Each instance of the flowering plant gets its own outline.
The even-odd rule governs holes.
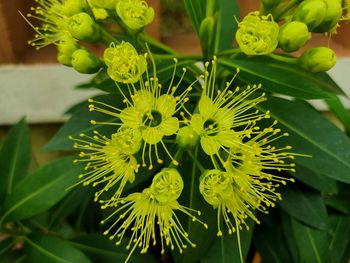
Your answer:
[[[66,157],[44,167],[30,176],[23,176],[28,166],[28,133],[24,120],[14,127],[1,150],[3,181],[0,193],[4,199],[0,221],[6,240],[0,254],[18,253],[22,259],[32,262],[219,262],[246,262],[259,252],[264,262],[345,262],[349,257],[350,206],[347,188],[350,181],[350,141],[346,134],[332,124],[308,103],[311,98],[324,100],[348,133],[350,129],[350,117],[336,95],[342,92],[326,73],[336,62],[335,52],[329,47],[304,47],[314,34],[335,34],[340,21],[349,19],[349,2],[339,0],[262,0],[260,10],[254,10],[240,19],[237,1],[220,0],[214,1],[184,0],[185,7],[202,47],[202,55],[186,55],[178,53],[145,33],[144,28],[151,23],[156,15],[154,9],[142,0],[38,0],[30,15],[23,16],[37,33],[29,44],[39,49],[49,45],[56,45],[58,62],[84,74],[95,74],[90,82],[80,88],[95,88],[105,92],[76,106],[69,111],[71,118],[58,132],[46,147],[51,150],[74,150],[76,157]],[[8,144],[12,140],[23,143],[19,154]],[[90,43],[99,43],[102,47],[102,53],[94,53]],[[24,160],[21,167],[15,167],[17,155]],[[299,50],[303,51],[298,57],[288,54]]]

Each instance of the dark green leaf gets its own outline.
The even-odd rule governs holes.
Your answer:
[[[338,118],[342,123],[346,129],[349,134],[350,132],[350,114],[349,112],[344,106],[340,100],[335,94],[332,99],[327,99],[325,100],[329,108]]]
[[[0,241],[0,257],[1,257],[10,250],[14,247],[15,243],[13,239],[13,238],[10,237]]]
[[[312,72],[312,74],[296,67],[292,67],[284,63],[258,56],[260,58],[255,59],[244,57],[240,58],[228,59],[220,58],[218,62],[232,70],[238,68],[241,70],[238,76],[241,79],[250,84],[262,84],[262,89],[266,91],[283,94],[298,98],[305,99],[330,98],[333,94],[324,90],[335,89],[334,84],[331,80],[327,81]]]
[[[283,238],[281,229],[278,225],[274,226],[263,225],[256,227],[256,231],[254,231],[253,240],[254,238],[254,243],[258,251],[262,258],[262,262],[271,263],[291,263],[291,258],[285,241]]]
[[[32,174],[32,175],[25,178],[15,187],[11,195],[6,198],[2,215],[0,222],[11,220],[19,220],[31,217],[42,212],[56,204],[60,200],[68,193],[67,188],[72,185],[77,181],[78,176],[81,172],[81,167],[73,164],[73,157],[66,157],[57,160],[41,168]]]
[[[296,243],[299,251],[301,262],[310,263],[327,263],[331,262],[329,246],[329,238],[326,231],[321,231],[307,226],[297,220],[292,219],[292,227],[294,234],[296,238]]]
[[[332,263],[338,263],[342,260],[341,259],[344,254],[346,247],[349,242],[350,238],[350,217],[346,216],[345,216],[334,215],[330,216],[330,221],[332,228],[331,238],[329,246],[331,253],[332,259]]]
[[[268,101],[258,106],[259,109],[270,110],[272,118],[278,120],[281,125],[281,129],[285,132],[287,132],[291,135],[287,138],[276,141],[276,145],[287,143],[293,146],[293,152],[311,155],[311,158],[303,157],[296,158],[296,163],[308,168],[317,174],[322,175],[344,182],[350,182],[350,139],[341,131],[318,112],[306,103],[299,101],[289,101],[284,99],[269,97]]]
[[[91,134],[95,130],[99,131],[101,134],[108,135],[117,131],[117,126],[111,125],[92,125],[90,122],[92,119],[97,121],[104,122],[115,122],[117,118],[105,114],[99,113],[95,111],[91,112],[88,109],[88,102],[82,104],[80,104],[79,107],[74,109],[72,117],[67,121],[50,141],[45,147],[46,150],[73,150],[73,141],[68,139],[69,136],[78,137],[80,133]],[[120,95],[112,94],[107,95],[101,95],[94,98],[94,100],[106,103],[115,107],[121,106],[123,97]]]
[[[193,25],[193,27],[197,34],[198,35],[200,25],[203,19],[205,18],[206,14],[206,7],[207,1],[205,0],[184,0],[185,7],[189,16],[190,19]]]
[[[201,262],[206,263],[241,263],[240,250],[238,244],[238,237],[235,232],[233,235],[229,235],[225,232],[222,237],[217,237],[215,241],[208,251],[206,256],[202,258]],[[242,255],[243,261],[246,258],[249,250],[253,233],[253,227],[254,225],[252,220],[249,221],[250,230],[244,230],[239,232]]]
[[[68,242],[62,239],[56,237],[39,235],[32,235],[26,238],[26,244],[25,248],[27,252],[28,258],[31,263],[80,263],[91,263],[91,261],[79,250],[75,248]]]
[[[339,192],[337,195],[333,195],[329,194],[328,195],[324,195],[324,198],[325,204],[343,213],[350,215],[350,194],[349,189],[350,185],[349,184],[339,183]]]
[[[4,200],[5,196],[11,194],[15,186],[21,179],[27,175],[29,166],[31,159],[31,144],[29,128],[24,119],[23,118],[20,122],[10,129],[4,141],[0,151],[0,200]]]
[[[216,36],[214,36],[215,41],[214,48],[214,54],[220,51],[232,48],[232,45],[237,27],[237,24],[234,18],[235,17],[239,20],[239,6],[236,0],[218,0],[218,14],[216,24]]]
[[[71,241],[70,244],[82,251],[94,262],[113,263],[120,262],[124,262],[129,255],[130,251],[126,250],[122,245],[118,246],[115,245],[115,242],[111,241],[100,233],[96,234],[90,234],[82,236]],[[157,262],[153,256],[150,253],[141,255],[135,251],[130,258],[130,262],[137,263],[141,263],[146,262],[148,263]]]
[[[288,249],[292,257],[291,256],[291,261],[296,263],[300,262],[299,255],[296,242],[296,238],[293,231],[291,223],[292,218],[289,214],[285,213],[281,213],[281,219],[282,223],[283,235],[285,238]]]
[[[295,186],[293,187],[285,188],[283,192],[281,193],[283,198],[281,202],[279,203],[283,210],[292,216],[309,225],[321,229],[326,229],[328,220],[326,209],[322,198],[320,194],[316,192],[306,191],[302,191]]]
[[[295,177],[295,178],[307,185],[324,193],[328,193],[335,194],[338,192],[337,182],[335,180],[315,173],[309,169],[300,165],[296,165],[296,172],[291,174]]]

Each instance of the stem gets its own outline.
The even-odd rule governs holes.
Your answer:
[[[269,54],[270,57],[278,61],[287,62],[285,63],[292,64],[297,64],[297,58],[287,57],[271,53],[272,54]]]
[[[217,54],[218,57],[223,56],[237,55],[238,54],[241,52],[240,48],[234,48],[232,49],[223,51]]]
[[[197,159],[198,151],[198,144],[195,151],[195,155],[192,155],[194,154],[190,151],[187,151],[187,153],[191,158],[196,166],[197,166],[201,173],[203,173],[206,169],[200,164],[202,163],[199,163]]]
[[[102,32],[102,40],[103,44],[107,45],[108,47],[111,42],[118,42],[115,37],[106,30],[104,28],[100,27]]]
[[[301,0],[292,0],[287,3],[283,2],[274,9],[272,13],[273,13],[273,18],[277,21],[281,20],[281,19],[285,13],[286,13],[292,8],[297,5],[300,1]]]
[[[160,59],[158,60],[165,59],[171,59],[176,57],[178,59],[183,59],[196,60],[200,60],[201,58],[201,56],[197,55],[193,55],[177,54],[176,55],[172,54],[152,54],[152,56],[156,59]]]

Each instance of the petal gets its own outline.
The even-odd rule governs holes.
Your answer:
[[[161,95],[157,100],[156,105],[156,109],[161,113],[164,118],[167,118],[173,115],[176,109],[176,101],[175,97],[170,95],[164,94],[165,95]]]
[[[142,124],[142,118],[143,114],[138,111],[135,107],[128,107],[121,111],[120,115],[120,119],[124,124],[126,126],[132,128],[139,128]]]
[[[168,136],[175,134],[179,128],[179,122],[177,118],[175,117],[171,117],[165,120],[161,123],[160,128],[163,133]]]
[[[191,125],[196,133],[201,134],[203,130],[203,120],[201,115],[199,114],[194,114],[191,119]]]
[[[216,137],[219,143],[224,146],[229,148],[236,147],[242,143],[240,138],[239,138],[237,133],[232,130],[228,130],[226,131],[222,131],[217,134]]]
[[[149,144],[156,144],[161,141],[164,135],[163,131],[160,128],[160,126],[156,127],[149,127],[145,128],[142,132],[142,137],[145,142]]]
[[[221,146],[221,145],[216,139],[214,136],[204,136],[206,137],[201,137],[200,143],[201,143],[202,148],[205,153],[209,155],[213,155],[218,152]]]
[[[142,112],[144,113],[149,111],[152,109],[152,105],[154,100],[154,98],[151,92],[147,90],[143,89],[137,91],[135,95],[132,98],[134,106],[137,110]]]
[[[217,107],[209,97],[205,95],[202,95],[200,100],[199,103],[199,111],[201,115],[205,118],[209,118],[213,116],[216,112],[218,109]]]

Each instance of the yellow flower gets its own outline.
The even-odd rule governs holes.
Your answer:
[[[114,80],[118,82],[127,83],[134,83],[140,80],[141,76],[145,71],[147,67],[147,63],[145,58],[143,55],[139,55],[134,47],[130,43],[122,41],[121,43],[117,45],[111,42],[109,49],[108,47],[104,52],[104,60],[108,68],[107,71],[108,75]]]
[[[252,110],[256,104],[265,100],[264,94],[255,98],[249,98],[261,86],[249,86],[241,91],[238,86],[232,91],[232,83],[234,79],[227,83],[223,90],[217,90],[215,79],[216,71],[216,57],[212,62],[212,68],[210,74],[208,71],[209,62],[205,63],[205,67],[203,90],[198,107],[199,113],[193,114],[191,118],[190,124],[200,137],[200,143],[204,152],[209,155],[217,154],[220,149],[230,148],[241,144],[241,138],[250,136],[251,131],[250,126],[262,118],[269,118],[269,111],[265,114],[259,114],[257,110]]]
[[[110,139],[100,134],[96,130],[92,137],[84,134],[80,134],[80,138],[69,138],[77,142],[73,146],[73,148],[81,150],[78,157],[81,157],[74,162],[82,162],[86,163],[85,169],[87,172],[79,176],[80,180],[79,184],[86,186],[92,183],[93,187],[103,185],[101,189],[95,193],[95,201],[97,201],[101,194],[116,186],[118,187],[110,201],[111,202],[118,199],[122,193],[123,189],[128,182],[132,183],[134,180],[139,166],[134,155],[141,147],[141,136],[134,130],[124,129],[112,135]]]
[[[277,23],[273,21],[272,15],[264,16],[260,16],[258,12],[252,12],[245,17],[242,22],[238,23],[238,29],[236,33],[236,40],[242,52],[248,55],[263,55],[271,53],[276,49],[278,44],[278,39],[279,27]]]
[[[137,247],[141,248],[141,253],[146,253],[149,248],[150,244],[156,245],[157,241],[156,236],[159,232],[161,245],[161,253],[165,253],[165,246],[169,246],[173,251],[176,246],[181,254],[188,244],[195,248],[195,243],[190,241],[188,234],[182,226],[175,212],[179,211],[190,217],[192,221],[196,221],[202,224],[206,228],[208,226],[191,213],[196,213],[200,216],[200,212],[181,205],[178,203],[177,199],[180,195],[183,189],[183,182],[181,176],[176,169],[170,168],[164,169],[154,177],[151,187],[144,189],[142,193],[134,193],[130,195],[103,206],[102,208],[117,208],[113,213],[100,223],[104,224],[113,218],[117,217],[116,221],[103,233],[106,235],[110,235],[113,229],[113,233],[110,237],[111,240],[117,238],[116,245],[120,245],[126,231],[131,230],[132,234],[131,238],[126,248],[131,250],[126,262],[130,259],[130,257]]]
[[[112,107],[103,103],[91,100],[90,110],[95,110],[121,119],[119,123],[100,123],[103,124],[118,125],[122,127],[127,127],[140,132],[143,140],[142,155],[142,165],[146,167],[146,156],[148,153],[148,161],[149,169],[153,169],[153,153],[155,153],[157,163],[163,163],[163,161],[159,156],[159,151],[158,146],[160,145],[176,166],[178,163],[172,156],[163,140],[165,138],[176,134],[179,128],[180,120],[174,115],[183,107],[184,103],[188,100],[187,95],[191,90],[193,84],[187,88],[182,93],[175,95],[185,73],[185,68],[183,75],[180,80],[175,86],[173,82],[176,70],[176,60],[175,64],[173,78],[170,83],[168,88],[164,88],[158,81],[154,62],[153,76],[149,78],[149,74],[146,68],[146,73],[147,79],[140,78],[137,88],[133,83],[128,83],[128,89],[124,91],[117,85],[122,96],[124,96],[125,108],[120,109]],[[98,124],[99,122],[92,120],[91,124]],[[128,96],[124,92],[129,92]]]
[[[116,11],[118,15],[123,22],[126,26],[133,30],[137,30],[142,28],[149,24],[153,21],[154,17],[154,10],[152,7],[148,7],[147,2],[142,0],[116,0]]]
[[[37,2],[38,6],[34,8],[33,6],[31,9],[33,14],[29,13],[26,17],[37,19],[41,23],[39,26],[35,26],[26,18],[22,14],[22,16],[31,27],[35,30],[36,34],[33,40],[28,41],[28,44],[35,47],[39,49],[48,45],[53,44],[58,44],[62,40],[66,39],[67,37],[71,36],[68,30],[68,18],[63,12],[63,2],[60,0],[39,0],[35,2]]]

